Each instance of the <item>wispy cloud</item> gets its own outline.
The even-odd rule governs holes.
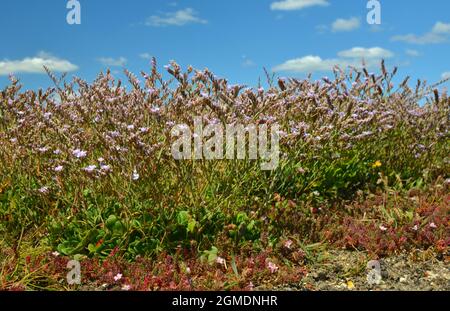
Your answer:
[[[442,22],[437,22],[434,26],[431,31],[422,35],[409,34],[403,35],[399,35],[392,37],[392,41],[397,41],[406,42],[412,44],[422,45],[431,44],[437,44],[445,42],[450,38],[450,25]]]
[[[364,60],[366,66],[370,68],[378,65],[382,59],[387,59],[393,57],[394,53],[388,50],[378,47],[367,48],[359,47],[355,47],[351,49],[339,52],[336,58],[328,59],[322,59],[320,56],[310,55],[286,61],[286,62],[272,69],[277,72],[281,71],[303,73],[309,73],[332,70],[336,65],[342,67],[354,66],[355,67],[361,67]]]
[[[243,55],[242,58],[243,59],[242,64],[243,67],[252,67],[256,66],[256,64],[253,60],[249,58],[245,55]]]
[[[365,48],[361,47],[354,47],[351,49],[339,52],[338,55],[339,57],[350,58],[358,58],[362,59],[364,58],[369,60],[371,59],[375,59],[390,58],[394,56],[394,53],[390,51],[380,47]]]
[[[189,24],[206,24],[207,20],[200,18],[195,10],[191,8],[187,8],[185,9],[179,10],[175,12],[164,13],[163,15],[153,15],[149,17],[145,23],[145,25],[150,26],[156,27],[169,26],[183,26]]]
[[[271,6],[271,10],[279,10],[286,11],[297,10],[301,10],[309,7],[318,6],[328,6],[329,4],[327,0],[285,0],[281,1],[277,1],[272,3]]]
[[[34,73],[41,74],[45,73],[44,65],[45,66],[54,72],[67,72],[76,71],[79,67],[67,60],[61,59],[52,55],[52,54],[45,52],[40,52],[34,57],[29,57],[19,60],[11,60],[5,59],[2,61],[0,61],[0,75],[8,75],[11,73]]]
[[[319,34],[323,34],[327,32],[329,28],[328,26],[324,24],[319,24],[321,25],[317,25],[315,28],[316,30]]]
[[[97,60],[105,66],[116,67],[122,67],[126,65],[127,61],[127,59],[123,57],[116,58],[106,57],[97,58],[99,59]]]
[[[405,52],[408,56],[417,57],[421,55],[419,51],[411,49],[407,49]]]
[[[139,56],[140,58],[148,60],[152,58],[152,57],[153,56],[148,53],[143,53],[139,54]]]
[[[350,17],[352,18],[346,19],[340,18],[333,22],[332,27],[332,31],[335,32],[346,32],[354,30],[359,28],[360,26],[360,19],[356,17]]]

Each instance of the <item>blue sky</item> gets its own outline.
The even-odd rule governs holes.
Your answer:
[[[264,78],[263,67],[273,70],[280,76],[306,77],[309,71],[316,77],[330,75],[329,69],[335,64],[350,65],[360,64],[362,56],[374,71],[381,58],[385,58],[390,66],[400,66],[399,75],[425,79],[432,83],[450,75],[450,2],[446,0],[413,1],[405,0],[380,0],[382,17],[380,26],[369,25],[366,20],[366,0],[168,0],[81,0],[81,25],[69,25],[66,21],[68,0],[2,0],[0,18],[0,89],[8,84],[8,74],[13,71],[27,88],[48,87],[51,83],[41,68],[44,63],[56,72],[68,71],[70,76],[78,76],[91,82],[100,71],[110,68],[120,78],[123,66],[135,73],[149,69],[149,56],[155,56],[161,67],[173,59],[183,66],[191,65],[200,69],[207,67],[217,75],[228,79],[233,83],[256,85],[259,77]]]

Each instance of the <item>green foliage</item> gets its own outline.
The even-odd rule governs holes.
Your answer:
[[[127,73],[133,90],[127,91],[107,72],[90,85],[78,79],[58,91],[61,102],[52,101],[55,90],[44,92],[21,92],[17,80],[0,93],[0,232],[9,245],[17,246],[26,232],[37,231],[48,245],[63,254],[105,258],[116,250],[127,259],[175,252],[180,248],[203,252],[210,262],[217,254],[216,245],[229,250],[250,245],[257,249],[263,244],[274,246],[286,235],[295,234],[317,241],[316,229],[321,226],[315,219],[318,206],[323,210],[344,205],[359,192],[371,193],[392,188],[406,192],[413,188],[423,188],[439,178],[448,179],[450,146],[448,138],[449,99],[445,94],[421,107],[410,96],[415,93],[404,84],[398,92],[392,92],[390,82],[392,75],[386,72],[377,77],[363,71],[347,75],[338,71],[334,81],[285,80],[282,89],[271,85],[268,90],[247,90],[239,86],[230,86],[226,80],[217,78],[208,71],[191,71],[181,75],[179,66],[173,63],[170,72],[176,81],[171,89],[154,67],[151,75],[145,75],[143,87],[132,74]],[[285,133],[280,142],[281,156],[279,165],[274,171],[262,171],[257,160],[176,161],[171,154],[170,124],[192,124],[192,117],[197,115],[224,123],[264,123],[277,122]],[[36,100],[46,105],[35,105]]]

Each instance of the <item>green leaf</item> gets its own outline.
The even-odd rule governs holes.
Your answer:
[[[232,269],[234,273],[238,278],[239,276],[238,270],[236,264],[235,257],[236,256],[232,255],[232,259],[231,263]]]
[[[114,225],[118,220],[117,216],[113,215],[110,215],[106,221],[105,224],[108,229],[112,230]]]
[[[90,253],[94,253],[98,250],[97,249],[94,244],[92,244],[92,243],[88,245],[88,249]]]
[[[187,226],[190,217],[188,212],[186,211],[180,211],[177,216],[177,223],[182,226]]]
[[[57,251],[65,255],[71,255],[76,246],[77,242],[71,241],[64,241],[57,246]]]
[[[187,228],[187,232],[190,233],[194,233],[195,228],[197,223],[195,219],[191,219],[188,224]]]

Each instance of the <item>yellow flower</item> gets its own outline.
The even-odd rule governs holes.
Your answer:
[[[378,160],[371,166],[374,168],[381,167],[382,165],[382,163]]]
[[[355,287],[353,282],[352,281],[348,281],[347,284],[347,288],[350,290],[354,289]]]

